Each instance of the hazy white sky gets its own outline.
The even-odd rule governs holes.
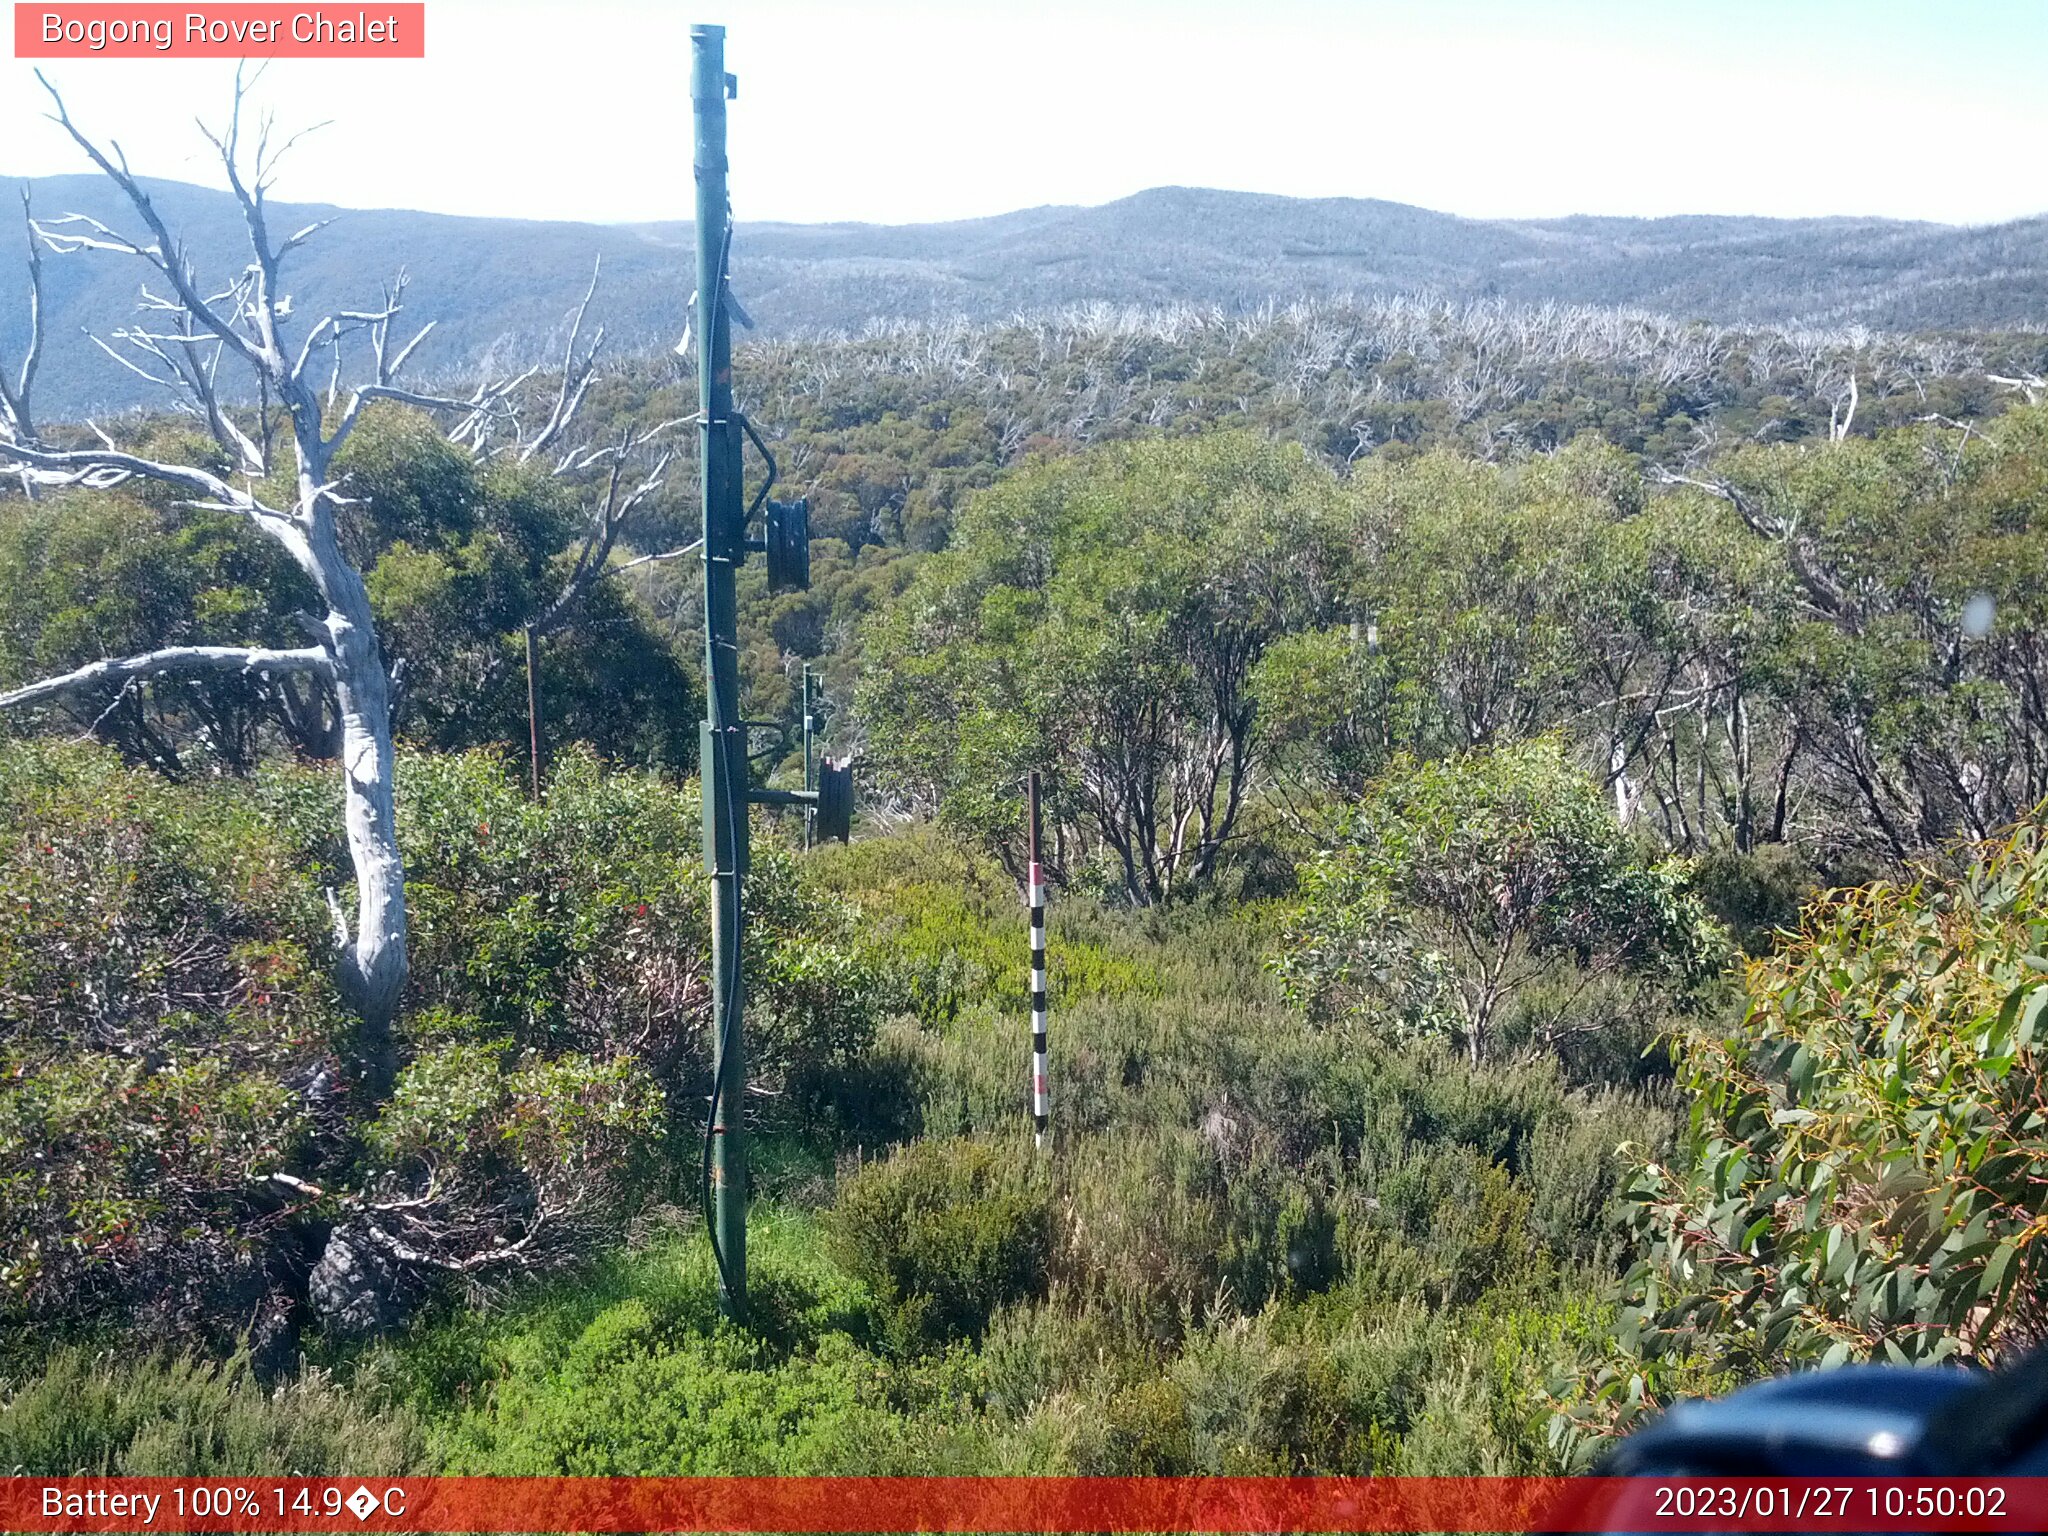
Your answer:
[[[2048,0],[1047,0],[1031,4],[975,0],[428,0],[425,61],[278,61],[263,92],[285,125],[334,120],[295,151],[275,195],[287,199],[525,217],[633,220],[689,216],[688,24],[723,21],[740,92],[731,120],[734,209],[746,219],[914,221],[975,216],[1048,202],[1095,204],[1164,183],[1306,195],[1381,197],[1474,216],[1677,213],[1874,214],[1980,223],[2048,210]],[[84,126],[120,140],[143,173],[216,182],[192,114],[219,115],[233,67],[213,60],[59,60],[48,68]],[[84,170],[76,149],[47,121],[28,63],[0,60],[0,176]]]

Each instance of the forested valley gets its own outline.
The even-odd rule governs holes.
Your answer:
[[[47,1473],[1502,1473],[1576,1467],[1659,1406],[1798,1364],[2008,1358],[2048,1328],[2038,1233],[2048,715],[2048,338],[1720,327],[1619,310],[1392,298],[1247,309],[1094,310],[747,343],[734,356],[741,402],[817,535],[807,592],[740,577],[745,705],[764,782],[798,784],[802,669],[818,669],[824,749],[855,762],[860,809],[851,845],[809,849],[789,812],[758,810],[748,894],[752,1271],[746,1324],[719,1319],[700,1206],[712,1019],[696,764],[702,636],[690,364],[569,341],[560,366],[501,388],[399,389],[389,301],[368,392],[286,386],[266,404],[58,425],[7,397],[0,541],[0,1466]],[[332,570],[357,570],[388,668],[402,966],[380,1004],[366,941],[356,709]],[[1042,774],[1051,898],[1052,1136],[1031,1142],[1021,784]],[[328,497],[337,549],[303,557],[264,520]],[[185,673],[103,665],[168,649],[263,653]],[[101,429],[184,475],[108,472]],[[289,442],[329,476],[294,488]]]

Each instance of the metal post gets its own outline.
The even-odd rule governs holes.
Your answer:
[[[706,864],[714,885],[712,931],[713,1080],[709,1159],[713,1204],[711,1229],[719,1264],[719,1303],[722,1314],[739,1320],[745,1313],[747,1175],[742,1129],[745,1068],[741,966],[742,878],[747,865],[747,754],[739,704],[735,577],[746,552],[741,489],[739,428],[733,409],[725,267],[729,251],[725,104],[731,87],[723,59],[724,28],[701,24],[692,27],[695,147],[697,294],[693,325],[697,344],[708,714],[701,737],[700,762]]]
[[[813,672],[807,663],[803,669],[802,680],[803,780],[805,792],[814,792],[816,788],[814,769],[814,735]],[[803,845],[807,851],[814,846],[814,810],[806,806],[803,816],[804,832]]]
[[[1047,1022],[1047,973],[1045,923],[1046,893],[1040,856],[1041,830],[1039,773],[1032,769],[1027,777],[1028,851],[1028,899],[1030,914],[1032,1060],[1031,1072],[1031,1100],[1035,1146],[1044,1147],[1049,1117]]]

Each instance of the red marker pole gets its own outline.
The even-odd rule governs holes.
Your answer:
[[[1041,829],[1039,773],[1033,769],[1027,777],[1028,828],[1028,900],[1030,915],[1032,1056],[1031,1065],[1031,1108],[1035,1131],[1035,1146],[1044,1147],[1049,1121],[1049,1103],[1047,1057],[1047,972],[1045,926],[1046,891],[1040,855]]]

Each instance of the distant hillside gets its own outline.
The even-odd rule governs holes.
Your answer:
[[[1940,329],[2032,327],[2048,321],[2048,216],[1975,229],[1870,219],[1776,220],[1724,217],[1476,221],[1378,200],[1306,199],[1164,187],[1096,208],[1047,207],[970,221],[915,226],[742,224],[735,242],[735,287],[765,331],[856,330],[874,320],[993,319],[1077,303],[1251,305],[1310,296],[1430,291],[1453,297],[1638,306],[1689,319]],[[689,224],[604,226],[278,204],[277,226],[337,219],[286,266],[297,318],[369,299],[399,265],[411,271],[414,316],[441,322],[421,361],[429,372],[466,376],[484,362],[508,365],[546,354],[600,254],[606,271],[598,307],[620,352],[670,344],[681,332],[692,279]],[[100,255],[49,259],[45,266],[52,344],[40,392],[46,414],[117,408],[146,398],[148,387],[75,338],[126,319],[142,276],[136,262]],[[226,192],[155,181],[151,193],[206,275],[238,270],[245,262],[239,213]],[[103,179],[75,175],[28,182],[40,216],[82,211],[122,229],[134,224]],[[0,347],[17,356],[26,323],[18,275],[0,265]]]

